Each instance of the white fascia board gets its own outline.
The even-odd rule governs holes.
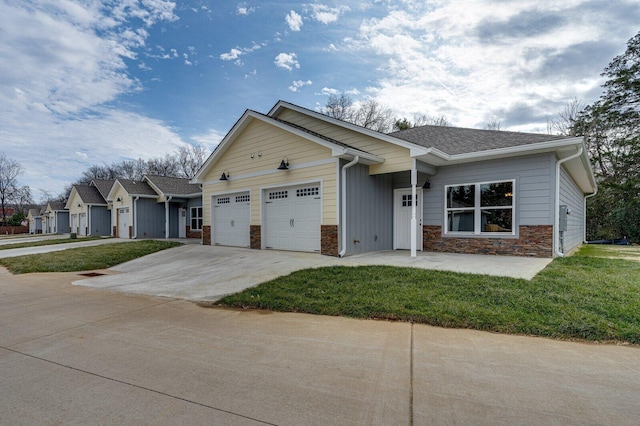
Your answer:
[[[120,186],[123,190],[124,188],[117,178],[116,179],[109,192],[107,195],[107,201],[112,201],[116,191],[116,186]]]
[[[568,139],[556,140],[551,141],[496,149],[460,154],[449,155],[449,162],[464,162],[476,160],[483,160],[495,158],[500,158],[531,153],[544,152],[558,152],[559,149],[583,144],[582,138],[572,138]]]
[[[357,156],[360,158],[360,163],[368,165],[375,164],[380,164],[384,163],[384,159],[374,155],[361,151],[353,149],[341,147],[332,150],[332,156],[335,157],[351,160]]]
[[[145,175],[143,178],[143,182],[147,182],[147,183],[160,197],[165,196],[166,196],[149,178]]]
[[[193,184],[200,184],[204,183],[203,178],[210,170],[217,160],[227,149],[235,139],[240,132],[248,125],[248,118],[256,116],[254,112],[247,109],[238,121],[234,125],[210,155],[209,157],[196,173],[190,181]]]
[[[302,114],[310,115],[318,119],[334,125],[378,139],[391,144],[397,145],[412,151],[412,156],[423,155],[426,153],[425,152],[413,154],[413,150],[421,151],[425,151],[428,149],[413,143],[378,132],[350,123],[330,117],[320,113],[280,100],[269,112],[267,115],[270,117],[276,117],[280,112],[284,108],[293,110]]]
[[[66,203],[65,202],[65,207],[66,209],[70,209],[70,203],[74,195],[75,194],[73,193],[78,194],[76,189],[75,186],[73,186],[69,196]]]

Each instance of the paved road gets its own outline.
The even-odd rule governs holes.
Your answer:
[[[577,424],[640,425],[640,348],[576,343],[462,330],[452,330],[395,322],[356,320],[332,317],[205,308],[183,300],[126,294],[69,284],[78,277],[73,273],[12,276],[0,268],[0,423],[16,425],[49,424],[143,424],[164,425],[187,424],[245,425],[432,425],[448,424],[503,425]]]

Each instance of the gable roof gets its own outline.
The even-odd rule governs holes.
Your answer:
[[[148,175],[143,178],[157,193],[166,196],[179,196],[189,198],[199,196],[201,195],[201,190],[198,184],[190,184],[190,179],[181,178],[152,175]]]
[[[47,206],[47,210],[55,211],[59,211],[64,210],[66,209],[65,204],[66,203],[62,202],[55,201],[53,202],[49,202]]]
[[[104,199],[106,200],[107,196],[109,193],[115,181],[116,180],[108,180],[94,179],[90,182],[90,186],[95,186],[98,190]]]
[[[204,177],[211,169],[217,160],[229,147],[233,142],[249,124],[254,120],[258,120],[269,124],[275,127],[296,135],[302,138],[325,147],[332,150],[332,156],[339,158],[353,159],[355,156],[359,156],[362,164],[378,164],[384,162],[384,159],[331,138],[322,135],[297,125],[250,110],[246,110],[242,117],[238,120],[205,162],[195,175],[191,182],[194,183],[204,183]]]
[[[573,139],[575,138],[563,136],[502,131],[426,125],[392,133],[388,135],[429,148],[434,148],[448,155],[454,155],[527,145],[546,142]]]
[[[137,181],[117,178],[115,181],[106,199],[108,200],[112,200],[117,190],[116,188],[119,186],[123,188],[128,195],[133,197],[152,198],[156,198],[160,195],[152,189],[147,182],[143,181]]]
[[[107,203],[97,187],[89,185],[74,185],[72,188],[72,193],[75,189],[75,191],[82,201],[84,203],[90,205],[107,205]],[[69,200],[72,198],[70,195]],[[67,206],[68,209],[71,206]],[[69,201],[66,203],[69,204]]]

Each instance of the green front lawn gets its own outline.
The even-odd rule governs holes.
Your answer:
[[[408,321],[446,327],[469,328],[496,332],[599,341],[618,341],[640,344],[640,262],[588,256],[605,249],[587,246],[576,256],[555,260],[531,281],[490,276],[383,266],[343,267],[329,267],[299,271],[276,279],[220,300],[218,304],[226,306],[366,318]]]
[[[127,261],[166,249],[182,245],[182,243],[176,242],[153,240],[142,240],[133,242],[112,243],[94,246],[68,249],[61,251],[0,259],[0,265],[5,266],[12,274],[18,274],[40,272],[61,272],[82,271],[108,268]]]

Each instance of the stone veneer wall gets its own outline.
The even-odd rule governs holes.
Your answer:
[[[202,231],[202,244],[205,245],[211,245],[211,226],[209,225],[204,225]]]
[[[119,237],[119,235],[117,233],[117,227],[115,226],[113,226],[112,235],[114,237]]]
[[[250,225],[250,248],[253,249],[261,249],[261,226],[259,225]]]
[[[503,255],[549,258],[553,256],[553,225],[527,226],[519,226],[519,238],[465,237],[467,238],[443,237],[441,226],[425,226],[423,228],[423,251],[472,254]]]
[[[339,251],[338,248],[338,225],[321,225],[321,254],[331,256],[338,256]]]
[[[202,238],[202,231],[200,230],[191,230],[190,226],[186,226],[186,237],[189,238]]]

